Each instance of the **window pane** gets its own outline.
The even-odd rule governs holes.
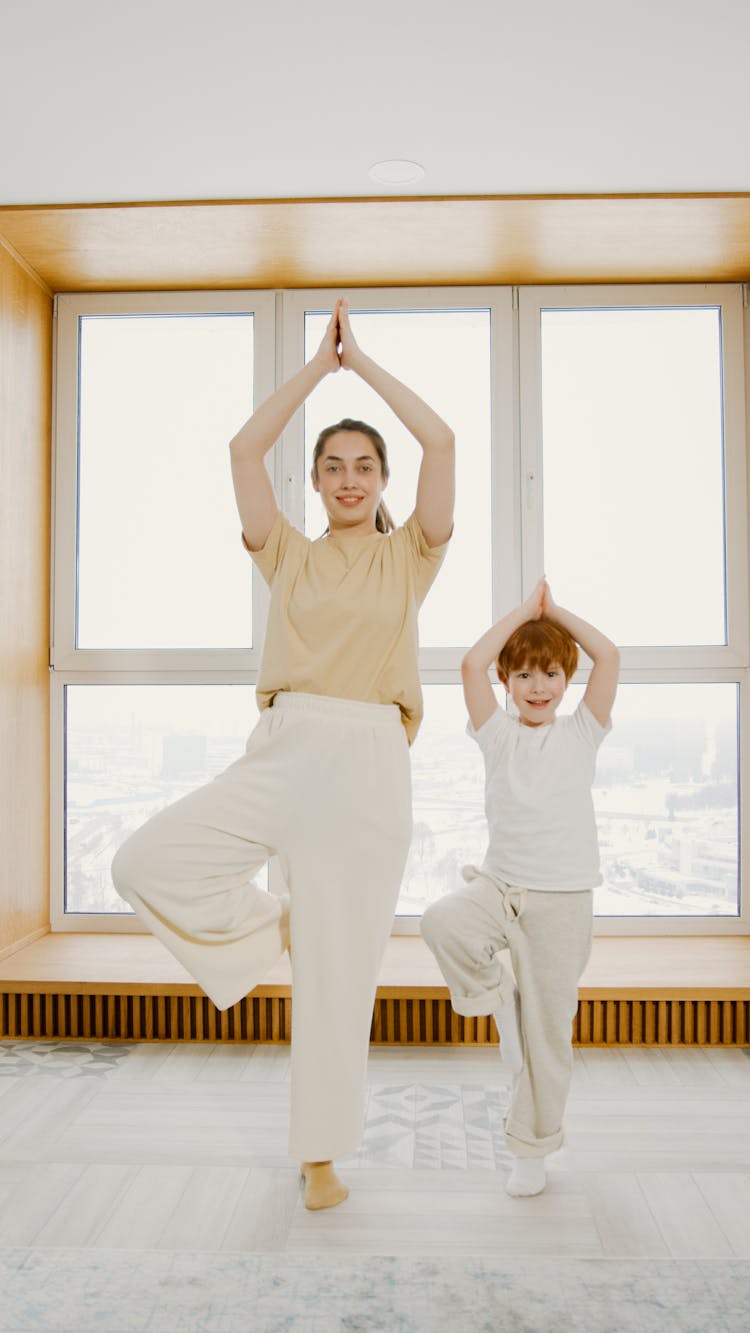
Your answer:
[[[612,731],[599,752],[594,794],[604,883],[594,891],[595,912],[601,916],[737,916],[739,912],[738,761],[738,690],[734,684],[625,684],[618,693]],[[413,750],[414,834],[398,911],[417,916],[432,901],[462,885],[461,867],[482,862],[487,845],[483,762],[477,745],[465,735],[466,714],[460,686],[432,685],[425,687],[425,719]],[[582,697],[584,686],[571,686],[565,698],[564,711],[572,712]]]
[[[225,648],[249,646],[251,637],[251,565],[243,550],[231,482],[228,442],[253,408],[253,315],[83,317],[80,322],[80,392],[77,647],[104,649],[142,649]]]
[[[720,318],[717,308],[542,310],[543,481],[544,485],[544,565],[556,599],[602,627],[621,645],[704,645],[725,643],[724,512]]]
[[[66,687],[66,777],[65,788],[66,912],[132,912],[115,891],[110,874],[112,857],[125,838],[156,811],[207,782],[242,754],[246,739],[257,717],[254,692],[250,685],[70,685]]]
[[[466,735],[467,716],[461,685],[424,685],[425,716],[412,752],[414,829],[410,852],[403,880],[398,912],[404,915],[421,915],[428,904],[463,885],[462,866],[480,863],[486,847],[487,831],[484,809],[484,766],[478,745]]]
[[[423,646],[461,646],[471,644],[491,621],[491,421],[490,398],[490,311],[484,310],[377,311],[352,314],[354,333],[370,355],[423,397],[454,429],[457,441],[457,489],[455,534],[440,573],[420,612],[420,641]],[[306,466],[305,532],[316,538],[326,530],[326,514],[309,481],[313,447],[321,429],[347,416],[363,420],[378,428],[388,447],[391,478],[384,498],[397,525],[404,523],[414,508],[421,449],[378,395],[355,375],[343,371],[325,379],[305,406]],[[305,356],[308,360],[318,347],[331,312],[305,314]]]
[[[739,909],[738,688],[732,683],[669,684],[621,684],[614,709],[613,731],[600,750],[594,791],[604,883],[595,892],[595,911],[601,916],[738,916]],[[565,706],[576,707],[584,687],[570,687]]]

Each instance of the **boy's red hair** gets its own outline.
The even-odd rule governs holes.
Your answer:
[[[544,619],[525,622],[510,637],[499,654],[496,665],[498,676],[503,684],[507,684],[510,674],[525,667],[538,668],[545,671],[556,665],[563,670],[567,684],[578,666],[578,646],[570,633],[556,622]]]

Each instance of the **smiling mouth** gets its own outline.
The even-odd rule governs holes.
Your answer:
[[[365,498],[362,496],[339,496],[337,498],[338,502],[347,506],[352,506],[360,503]]]

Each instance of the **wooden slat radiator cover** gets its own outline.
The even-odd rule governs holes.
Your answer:
[[[285,1043],[291,1038],[291,997],[276,986],[270,994],[260,989],[222,1013],[202,994],[118,993],[59,993],[13,990],[0,991],[0,1039],[85,1039],[135,1041],[185,1041]],[[573,1028],[573,1044],[584,1046],[634,1045],[739,1046],[750,1044],[750,999],[615,998],[581,999]],[[454,1013],[447,998],[411,993],[376,998],[371,1035],[372,1043],[390,1045],[490,1045],[498,1042],[494,1022],[489,1018],[462,1018]]]

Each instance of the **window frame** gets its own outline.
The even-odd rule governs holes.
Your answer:
[[[748,874],[742,862],[750,813],[747,790],[750,785],[750,635],[748,617],[748,482],[746,461],[748,430],[745,363],[750,364],[750,318],[743,287],[737,284],[648,284],[532,286],[519,289],[519,400],[523,522],[522,561],[524,590],[530,590],[544,567],[543,552],[541,342],[541,311],[547,309],[610,309],[713,306],[721,308],[721,330],[725,538],[726,617],[726,645],[691,646],[632,646],[621,649],[621,684],[734,682],[738,687],[738,815],[739,911],[735,917],[595,917],[594,935],[722,935],[750,933],[750,892],[743,889]],[[587,673],[576,672],[574,683],[584,682]]]
[[[345,291],[351,311],[386,309],[390,311],[485,309],[490,311],[491,475],[491,514],[490,533],[492,557],[491,594],[494,607],[518,596],[514,576],[521,550],[520,514],[513,498],[516,492],[518,464],[513,399],[514,338],[513,333],[513,289],[509,287],[401,288],[352,288]],[[330,311],[342,293],[339,289],[299,290],[284,292],[281,334],[281,382],[302,368],[304,353],[304,314]],[[304,409],[298,411],[282,438],[278,497],[291,521],[301,528],[304,520],[305,486]],[[427,681],[432,673],[447,670],[459,671],[464,648],[438,646],[419,649],[420,676]]]
[[[251,314],[254,319],[254,358],[253,379],[255,404],[260,403],[274,389],[275,302],[272,292],[216,292],[67,294],[56,297],[56,349],[55,384],[52,599],[50,633],[52,670],[167,670],[258,669],[268,602],[265,585],[253,566],[253,596],[252,647],[237,649],[94,649],[75,646],[78,533],[78,451],[80,360],[80,320],[88,316],[140,316]],[[239,519],[236,538],[240,541]]]
[[[744,775],[750,773],[750,650],[747,605],[747,487],[745,457],[747,429],[744,390],[742,287],[727,284],[641,285],[607,287],[343,288],[353,309],[489,309],[491,313],[492,583],[494,614],[522,599],[542,569],[541,430],[538,312],[541,308],[673,304],[727,304],[722,319],[727,597],[727,646],[622,650],[623,683],[728,681],[739,685],[739,794],[740,866],[750,811]],[[251,312],[256,316],[254,344],[254,396],[256,405],[303,363],[304,311],[331,309],[342,288],[287,291],[64,294],[55,299],[57,313],[51,629],[51,922],[53,931],[145,932],[132,916],[64,912],[65,784],[64,696],[66,684],[254,684],[261,650],[96,650],[75,648],[75,592],[77,464],[78,317],[87,314],[167,314]],[[597,935],[721,935],[750,933],[750,893],[741,893],[738,917],[599,917],[593,926]],[[278,501],[293,520],[300,523],[304,508],[304,418],[299,410],[268,459]],[[420,675],[425,684],[460,684],[461,648],[431,648],[420,651]],[[253,644],[261,645],[268,604],[266,586],[253,569]],[[419,917],[397,917],[394,933],[417,934]],[[745,355],[750,366],[750,312],[744,311]],[[271,862],[270,887],[278,888],[277,870]],[[573,682],[585,683],[587,671],[578,671]]]
[[[543,551],[541,349],[541,311],[547,309],[620,309],[654,307],[720,307],[721,319],[725,539],[726,611],[727,644],[723,645],[691,646],[633,646],[622,648],[622,670],[656,667],[675,669],[718,667],[746,668],[750,661],[748,594],[746,429],[743,354],[743,296],[741,287],[729,284],[641,284],[629,286],[565,287],[531,287],[521,289],[519,297],[520,409],[522,428],[522,451],[523,501],[525,516],[522,560],[524,588],[531,588],[544,567]]]

